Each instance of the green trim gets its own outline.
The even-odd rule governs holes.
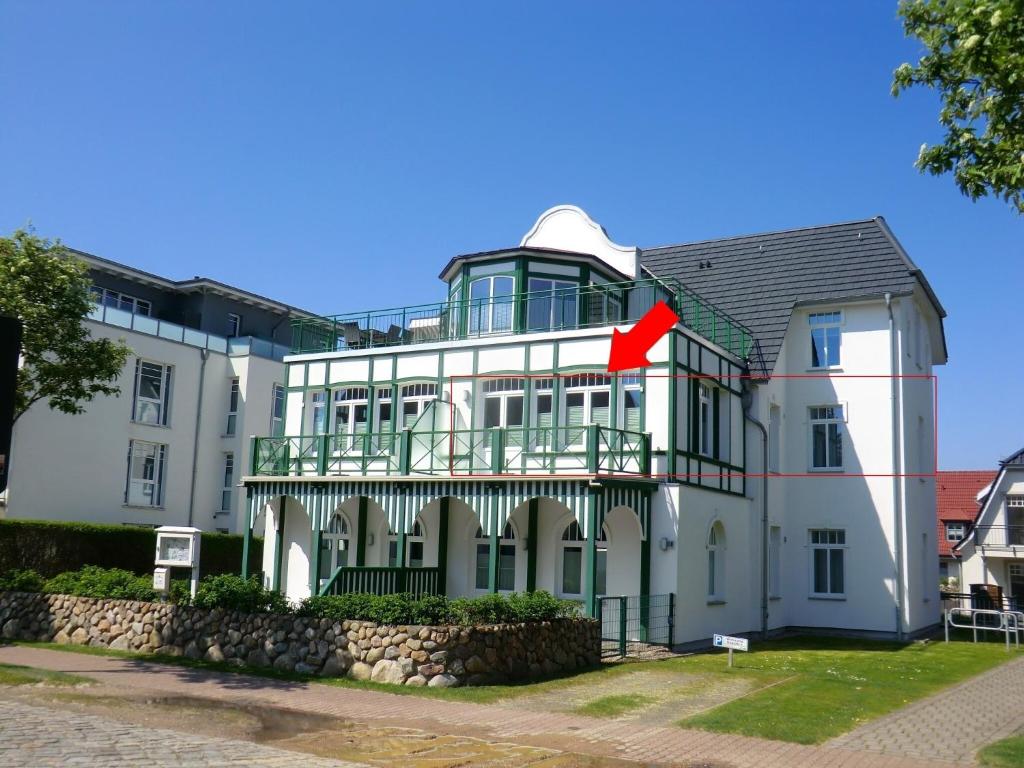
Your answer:
[[[677,479],[677,409],[677,334],[673,330],[669,335],[669,366],[670,374],[668,378],[668,443],[667,447],[668,453],[668,462],[667,471],[669,480],[673,481]]]
[[[586,505],[587,527],[586,545],[584,549],[584,582],[583,586],[584,594],[585,612],[587,616],[597,617],[596,574],[596,537],[598,522],[597,515],[598,493],[597,489],[587,488]]]
[[[396,560],[395,567],[402,568],[406,566],[407,555],[406,550],[406,529],[408,526],[408,505],[409,497],[407,493],[399,493],[399,501],[401,512],[400,521],[396,535]]]
[[[558,440],[560,421],[560,405],[563,393],[563,387],[561,377],[553,373],[552,387],[551,391],[552,395],[552,426],[554,429],[554,436],[552,442],[552,452],[558,453]],[[554,372],[559,372],[559,360],[560,346],[557,340],[552,344],[552,368]],[[551,473],[554,474],[554,466],[552,466]]]
[[[281,495],[280,500],[279,512],[275,534],[274,571],[272,585],[273,590],[277,592],[281,592],[281,581],[283,557],[284,539],[284,533],[286,518],[286,497]]]
[[[361,495],[358,499],[358,522],[356,552],[356,566],[365,566],[367,532],[368,498]]]
[[[321,568],[323,533],[323,516],[324,494],[322,487],[316,490],[316,499],[315,510],[317,508],[315,525],[311,535],[311,550],[309,582],[310,594],[315,595],[319,593],[319,575]]]
[[[521,255],[516,257],[515,264],[513,292],[515,299],[512,303],[513,309],[513,327],[516,333],[524,332],[526,325],[525,318],[527,300],[525,294],[527,285],[526,278],[526,258]]]
[[[249,563],[253,537],[253,527],[255,515],[253,513],[254,502],[253,489],[252,485],[246,488],[247,504],[247,515],[245,528],[243,532],[243,547],[241,569],[241,577],[247,580],[249,573]]]
[[[489,493],[491,511],[490,518],[488,578],[488,588],[491,593],[498,593],[499,554],[500,538],[498,527],[499,494],[496,488],[491,488]]]
[[[528,502],[527,560],[527,581],[526,588],[528,592],[536,591],[537,550],[538,520],[540,498],[532,497]]]
[[[650,622],[650,607],[649,600],[644,597],[650,595],[651,567],[651,541],[652,537],[651,522],[649,518],[647,535],[641,539],[640,570],[640,641],[646,641]]]
[[[448,552],[450,497],[442,496],[439,501],[438,559],[438,573],[437,590],[440,595],[446,595],[446,582],[448,558]]]
[[[472,371],[471,390],[470,413],[470,430],[474,430],[476,425],[477,405],[477,384],[478,380],[477,377],[479,369],[479,349],[474,348],[472,351]]]
[[[624,427],[620,427],[618,423],[618,401],[621,390],[620,377],[620,373],[614,372],[612,378],[610,392],[610,411],[608,427],[615,429],[623,429]]]

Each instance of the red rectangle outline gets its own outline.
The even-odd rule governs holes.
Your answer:
[[[931,473],[856,473],[838,472],[772,473],[709,473],[683,474],[655,473],[648,475],[624,474],[557,474],[547,473],[534,475],[522,474],[455,474],[449,464],[449,476],[453,478],[486,480],[491,479],[511,480],[516,479],[592,479],[596,478],[625,479],[673,479],[677,481],[681,478],[821,478],[938,478],[938,399],[937,374],[891,374],[805,373],[800,374],[774,374],[769,378],[816,379],[859,378],[932,380],[933,389],[933,457],[934,467]],[[493,374],[464,374],[448,376],[449,392],[450,424],[454,424],[454,380],[459,379],[543,378],[564,378],[575,374],[550,373],[542,374],[522,374],[497,373]],[[749,374],[669,374],[645,373],[645,378],[710,379],[754,379],[760,381],[765,379]],[[454,452],[454,429],[449,429],[449,456]]]

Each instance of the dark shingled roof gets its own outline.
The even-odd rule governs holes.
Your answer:
[[[673,277],[751,329],[760,349],[760,360],[756,348],[750,359],[751,373],[772,373],[795,304],[884,295],[909,295],[920,283],[941,317],[946,315],[920,270],[912,262],[881,217],[866,220],[643,249],[640,256],[643,267],[657,277]],[[710,268],[700,267],[710,260]]]

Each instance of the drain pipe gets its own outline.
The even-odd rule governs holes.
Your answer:
[[[209,350],[204,348],[199,350],[201,359],[198,388],[193,449],[188,518],[188,526],[192,527],[194,523],[194,512],[197,476],[198,453],[200,433],[201,414],[205,379],[205,369],[209,354]]]
[[[761,631],[762,639],[767,638],[769,618],[768,583],[768,550],[769,528],[768,505],[768,433],[765,425],[751,414],[753,395],[752,391],[745,386],[742,397],[744,418],[760,430],[762,438],[762,493],[761,590]]]
[[[888,315],[889,344],[890,348],[890,377],[892,465],[892,480],[894,539],[894,551],[896,582],[894,591],[896,620],[896,639],[901,642],[904,638],[902,613],[904,584],[903,570],[903,516],[900,492],[900,480],[898,473],[900,450],[897,436],[902,433],[899,427],[897,369],[898,352],[896,347],[895,326],[892,304],[892,293],[886,292],[884,297]]]

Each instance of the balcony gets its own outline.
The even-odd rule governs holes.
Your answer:
[[[148,316],[105,305],[95,305],[86,317],[90,320],[179,343],[229,355],[252,355],[280,361],[289,351],[287,346],[266,340],[250,336],[227,338]]]
[[[650,434],[592,425],[587,426],[468,429],[415,432],[409,428],[400,433],[365,433],[354,435],[333,435],[266,437],[253,437],[251,475],[276,477],[381,476],[438,476],[449,477],[583,475],[632,476],[650,476]]]
[[[1009,556],[1024,555],[1024,525],[1012,525],[1008,526],[977,526],[972,533],[976,545],[980,548],[988,550],[1004,550]]]
[[[459,300],[317,318],[296,318],[292,320],[292,352],[297,354],[373,348],[521,334],[581,329],[635,323],[659,300],[665,301],[676,313],[684,326],[744,360],[752,347],[752,335],[748,329],[673,279],[650,278],[636,281],[587,285],[548,291]]]

